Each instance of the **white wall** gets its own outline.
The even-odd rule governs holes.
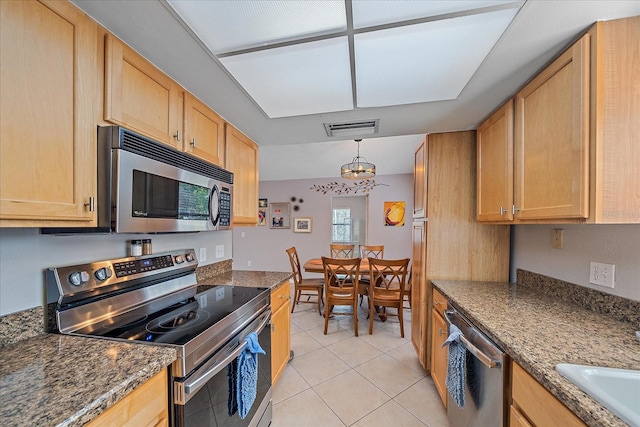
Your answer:
[[[512,262],[511,278],[515,281],[515,269],[520,268],[604,292],[640,301],[640,225],[606,225],[573,224],[569,225],[519,225],[513,227]],[[615,264],[615,289],[589,284],[589,267],[591,261]],[[564,249],[551,248],[551,233],[552,229],[564,229]]]
[[[329,246],[331,239],[331,204],[333,193],[324,194],[311,189],[314,184],[323,185],[336,179],[312,179],[277,181],[260,181],[260,198],[267,198],[269,202],[289,202],[291,198],[302,199],[304,203],[294,202],[290,204],[299,206],[299,211],[291,211],[291,220],[296,217],[312,217],[312,233],[294,233],[292,229],[270,229],[268,225],[257,227],[236,227],[233,231],[233,269],[249,270],[290,271],[290,265],[285,250],[292,246],[296,247],[302,262],[310,258],[329,256]],[[372,244],[384,244],[386,258],[398,258],[411,257],[411,213],[413,209],[413,174],[396,175],[376,176],[375,182],[389,186],[377,186],[369,193],[367,227],[367,243]],[[385,201],[406,201],[405,225],[401,227],[384,226],[383,207]]]
[[[171,250],[194,248],[198,257],[200,248],[207,248],[207,259],[199,265],[204,265],[231,258],[232,231],[223,231],[180,234],[148,235],[85,235],[63,236],[40,235],[38,229],[13,229],[1,228],[0,233],[0,316],[43,305],[44,297],[44,271],[48,268],[123,257],[127,256],[127,240],[146,238],[152,239],[154,254]],[[225,245],[224,258],[215,259],[215,245]]]

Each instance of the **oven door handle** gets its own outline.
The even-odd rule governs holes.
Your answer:
[[[195,375],[196,378],[191,381],[184,383],[184,392],[185,402],[189,400],[189,395],[198,391],[202,387],[214,376],[224,368],[243,351],[244,351],[247,346],[247,342],[243,340],[239,345],[220,361],[216,363],[204,373]],[[262,331],[269,321],[270,317],[270,310],[265,316],[264,320],[259,325],[254,332],[258,334]]]

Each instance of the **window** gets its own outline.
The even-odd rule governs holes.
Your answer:
[[[334,208],[332,211],[332,242],[343,243],[350,243],[352,240],[351,213],[351,208]]]

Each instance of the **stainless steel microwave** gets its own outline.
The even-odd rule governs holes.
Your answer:
[[[97,203],[98,229],[41,229],[44,234],[76,232],[153,233],[193,232],[230,229],[232,220],[233,174],[217,166],[118,126],[98,127],[98,194]]]

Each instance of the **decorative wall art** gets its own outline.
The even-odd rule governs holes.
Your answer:
[[[310,218],[294,218],[294,232],[301,233],[311,233],[312,219]]]
[[[356,182],[352,184],[344,182],[340,183],[336,182],[332,182],[322,185],[314,185],[309,189],[315,190],[324,194],[331,191],[337,194],[364,193],[369,193],[375,186],[389,186],[386,184],[380,184],[375,182],[375,180],[370,179]]]
[[[297,203],[301,204],[305,201],[301,198],[291,197],[291,202],[294,203],[293,207],[293,211],[296,212],[300,209],[300,207]]]
[[[290,204],[287,202],[282,202],[278,203],[269,203],[269,217],[268,219],[270,228],[277,228],[286,229],[290,228]]]
[[[259,198],[258,205],[258,226],[266,226],[267,210],[268,206],[267,199],[265,198]]]
[[[384,202],[384,226],[405,226],[405,207],[406,203],[403,201],[391,201],[387,202]]]

